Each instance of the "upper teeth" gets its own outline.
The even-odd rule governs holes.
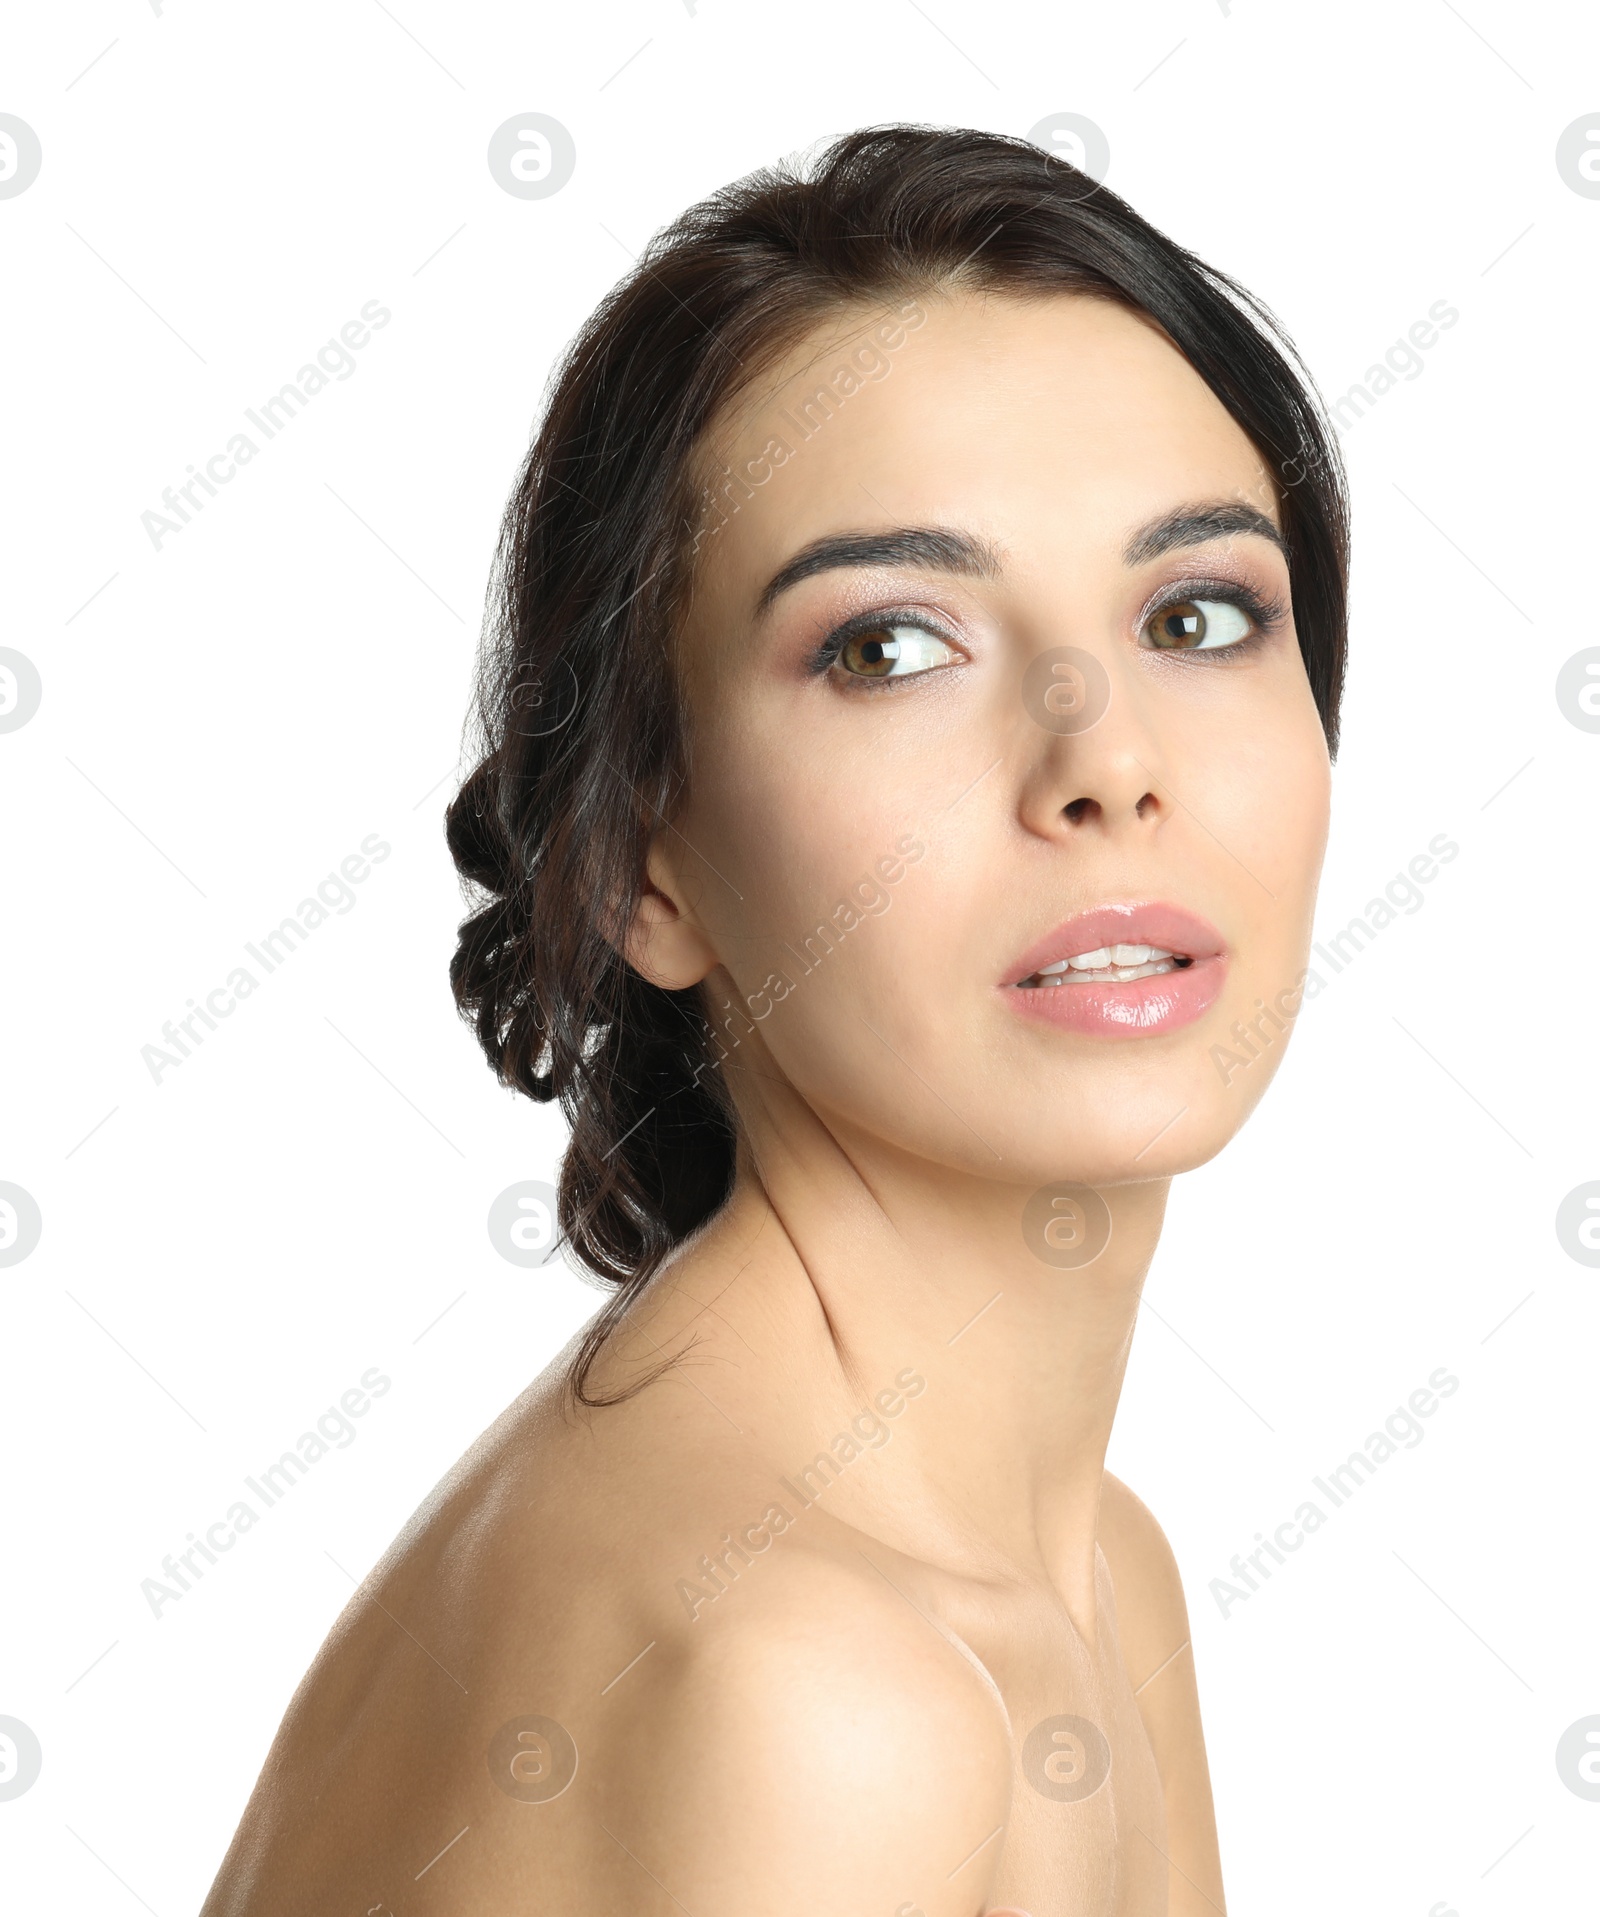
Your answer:
[[[1193,962],[1190,958],[1166,949],[1142,944],[1124,943],[1076,954],[1053,962],[1021,982],[1025,986],[1063,986],[1069,977],[1096,983],[1125,983],[1168,972]]]
[[[1070,956],[1039,969],[1039,976],[1051,976],[1069,969],[1080,970],[1105,969],[1112,966],[1123,967],[1145,964],[1157,959],[1170,959],[1176,955],[1171,951],[1140,944],[1118,944]]]

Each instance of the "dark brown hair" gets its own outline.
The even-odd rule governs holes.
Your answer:
[[[500,1080],[541,1101],[559,1099],[572,1133],[559,1181],[559,1228],[585,1267],[616,1289],[582,1341],[569,1381],[579,1399],[605,1337],[670,1252],[719,1208],[732,1186],[736,1128],[699,993],[647,984],[616,952],[637,901],[648,839],[672,813],[684,779],[683,723],[669,649],[701,518],[693,468],[706,428],[752,377],[826,317],[853,306],[970,285],[1031,296],[1070,291],[1112,299],[1157,321],[1251,440],[1279,484],[1298,637],[1330,750],[1336,750],[1346,642],[1348,508],[1341,459],[1313,387],[1279,322],[1255,296],[1160,233],[1103,184],[1025,141],[984,132],[889,125],[838,139],[805,174],[766,168],[698,203],[656,237],[632,273],[605,298],[553,374],[545,413],[507,506],[498,549],[477,703],[480,761],[447,811],[447,839],[471,904],[449,972],[455,996]]]

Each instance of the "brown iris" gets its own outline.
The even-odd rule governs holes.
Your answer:
[[[839,653],[839,661],[850,673],[871,678],[889,676],[899,652],[899,645],[890,628],[880,628],[857,633],[846,640]]]
[[[1208,621],[1198,602],[1184,601],[1167,606],[1149,622],[1147,629],[1154,646],[1171,649],[1191,648],[1200,644],[1207,635]]]

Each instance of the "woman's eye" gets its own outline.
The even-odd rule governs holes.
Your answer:
[[[1214,650],[1234,645],[1251,636],[1255,622],[1243,608],[1227,601],[1196,599],[1170,603],[1153,616],[1144,628],[1151,645],[1158,649]]]
[[[843,642],[836,661],[852,676],[875,679],[912,675],[951,663],[957,656],[955,649],[945,641],[919,627],[904,625],[886,625],[857,632]]]

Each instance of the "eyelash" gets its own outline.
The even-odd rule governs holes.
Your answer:
[[[1139,623],[1139,634],[1166,609],[1192,599],[1208,599],[1236,605],[1252,619],[1254,632],[1226,647],[1205,649],[1143,648],[1206,657],[1212,664],[1225,657],[1251,652],[1275,635],[1288,615],[1287,604],[1277,595],[1265,598],[1243,582],[1220,579],[1190,579],[1176,583],[1144,611]],[[809,673],[820,677],[836,665],[845,645],[856,635],[891,625],[910,626],[955,647],[960,642],[922,613],[879,608],[855,616],[828,634],[816,649],[809,664]],[[928,673],[878,678],[849,675],[853,682],[872,692],[902,686]]]
[[[877,608],[870,612],[856,615],[829,634],[818,646],[809,664],[809,671],[816,676],[822,676],[836,664],[845,645],[855,636],[890,626],[911,627],[954,647],[960,643],[923,613]],[[923,674],[903,675],[898,680],[892,675],[877,679],[848,674],[854,683],[876,690],[927,675]]]
[[[1214,664],[1228,658],[1252,652],[1274,636],[1288,617],[1288,604],[1278,595],[1264,597],[1244,582],[1217,578],[1191,578],[1169,587],[1155,603],[1146,608],[1138,624],[1141,637],[1149,624],[1170,607],[1192,600],[1210,600],[1235,605],[1249,616],[1255,628],[1249,635],[1227,646],[1202,649],[1146,647],[1153,651],[1182,653],[1186,656],[1201,657]]]

